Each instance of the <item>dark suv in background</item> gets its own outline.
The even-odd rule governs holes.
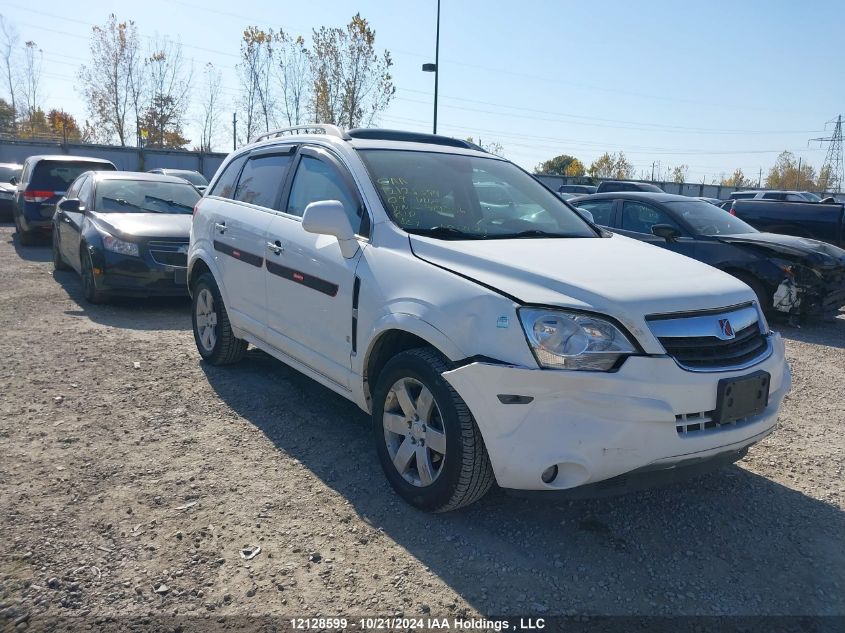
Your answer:
[[[15,196],[13,213],[16,230],[20,243],[24,245],[32,244],[38,235],[48,236],[52,229],[52,218],[56,203],[65,193],[72,182],[83,172],[95,170],[102,171],[116,171],[115,165],[108,160],[79,156],[55,155],[30,156],[25,161]]]

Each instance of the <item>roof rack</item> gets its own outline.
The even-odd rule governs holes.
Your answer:
[[[471,142],[465,140],[439,135],[388,129],[374,128],[356,128],[346,132],[347,137],[355,139],[386,140],[412,142],[441,145],[466,149],[470,149],[485,152],[481,147]]]
[[[308,124],[288,127],[268,131],[255,137],[250,143],[254,143],[287,135],[304,134],[322,134],[334,136],[348,140],[349,138],[346,132],[337,126],[330,124]]]

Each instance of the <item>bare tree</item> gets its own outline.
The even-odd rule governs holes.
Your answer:
[[[281,96],[282,108],[282,116],[288,125],[298,125],[306,122],[305,120],[310,99],[311,79],[310,73],[311,67],[311,56],[304,39],[300,36],[293,36],[280,29],[275,39],[276,43],[275,47],[277,64],[275,70]]]
[[[317,121],[355,127],[372,124],[376,117],[387,108],[395,93],[395,88],[389,70],[393,63],[389,52],[378,53],[375,48],[375,32],[360,14],[356,14],[344,29],[323,27],[313,32],[313,50],[311,56],[311,64],[313,88],[312,106]]]
[[[274,34],[272,30],[265,31],[252,25],[244,30],[241,45],[241,62],[238,66],[241,85],[241,106],[245,124],[245,137],[248,142],[259,130],[268,130],[274,118],[274,101],[271,92],[271,80],[274,50],[273,48]]]
[[[20,70],[20,92],[26,118],[30,128],[30,133],[34,133],[34,115],[40,108],[41,93],[40,93],[43,58],[43,52],[34,41],[26,41],[24,47],[24,52]]]
[[[133,103],[133,92],[138,80],[139,37],[134,22],[118,22],[115,15],[111,14],[104,26],[93,26],[90,47],[91,63],[81,66],[79,74],[83,95],[87,103],[92,125],[103,130],[106,137],[117,138],[121,146],[127,145],[127,116]]]
[[[180,146],[185,143],[175,143],[176,139],[182,139],[181,134],[185,111],[189,104],[190,89],[192,78],[192,69],[186,67],[180,42],[176,42],[166,39],[160,40],[156,39],[148,56],[145,61],[146,70],[147,104],[143,117],[148,135],[148,144],[161,147],[170,146]]]
[[[202,130],[199,150],[205,152],[212,151],[219,119],[221,107],[221,93],[222,72],[211,63],[207,63],[204,70],[204,83],[201,107],[201,118]]]
[[[12,128],[13,134],[15,129],[15,123],[17,116],[17,79],[14,67],[16,55],[19,44],[19,36],[14,24],[6,20],[4,16],[0,14],[0,57],[2,57],[3,64],[4,82],[8,90],[12,114]]]

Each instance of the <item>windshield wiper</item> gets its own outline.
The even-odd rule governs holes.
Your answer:
[[[187,210],[194,211],[192,206],[177,202],[171,199],[166,199],[154,196],[149,195],[145,195],[145,200],[147,199],[162,202],[170,206],[187,209]]]
[[[439,226],[430,228],[405,228],[406,232],[413,234],[442,239],[470,239],[475,240],[480,239],[484,239],[488,236],[474,233],[468,233],[452,227]]]
[[[509,239],[530,238],[534,237],[541,238],[570,238],[585,237],[579,234],[547,232],[537,229],[532,229],[513,233],[497,234],[493,234],[486,236],[490,239]]]
[[[135,209],[139,209],[143,208],[122,198],[116,198],[104,196],[102,198],[103,201],[111,201],[116,203],[122,206],[127,206]]]

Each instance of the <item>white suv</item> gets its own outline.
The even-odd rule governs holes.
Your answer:
[[[381,130],[349,130],[317,125],[279,130],[228,156],[195,209],[189,252],[189,274],[195,339],[202,358],[212,364],[233,363],[251,343],[347,398],[372,415],[376,450],[390,484],[409,503],[432,512],[453,509],[480,499],[495,481],[504,488],[578,495],[631,488],[735,460],[774,429],[779,406],[791,383],[781,336],[770,331],[752,290],[731,276],[696,261],[589,225],[554,193],[517,166],[463,141],[438,136]]]

